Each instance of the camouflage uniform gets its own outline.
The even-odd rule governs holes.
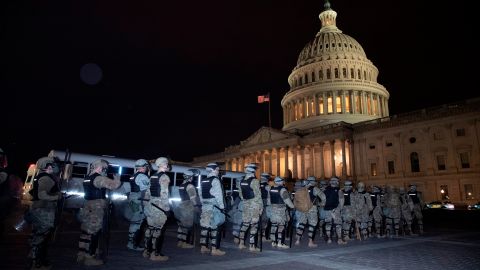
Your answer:
[[[400,218],[401,216],[401,207],[400,196],[398,192],[396,191],[394,186],[390,185],[386,187],[386,192],[383,198],[383,211],[386,218],[386,224],[385,226],[386,236],[393,237],[393,235],[398,236]],[[392,234],[392,226],[393,230],[394,234]]]
[[[194,223],[195,212],[195,208],[200,206],[196,188],[192,181],[193,178],[197,178],[200,173],[200,171],[193,169],[191,169],[184,173],[184,181],[179,187],[180,202],[177,207],[174,208],[174,213],[177,220],[178,227],[177,234],[177,239],[178,241],[177,246],[181,248],[191,248],[195,247],[191,244],[187,242],[192,239],[189,239]]]
[[[243,202],[242,224],[239,236],[240,240],[239,247],[241,249],[246,248],[245,243],[245,237],[248,229],[250,228],[250,234],[249,243],[250,245],[249,250],[253,252],[257,252],[261,250],[255,246],[258,230],[260,218],[263,211],[263,203],[259,180],[255,178],[256,165],[248,164],[245,169],[246,175],[240,184],[239,195]]]
[[[297,210],[296,215],[298,226],[297,224],[296,236],[297,234],[295,245],[300,245],[300,240],[304,232],[305,227],[308,223],[308,234],[309,240],[308,247],[317,247],[317,244],[314,243],[314,235],[316,227],[318,223],[318,215],[317,202],[322,199],[325,200],[325,196],[321,190],[316,186],[316,181],[315,177],[308,177],[304,182],[304,186],[307,187],[310,199],[312,203],[312,207],[306,212],[304,212]]]
[[[414,204],[414,207],[413,214],[419,229],[419,233],[423,235],[423,217],[422,210],[425,204],[422,198],[421,193],[416,190],[416,185],[410,185],[410,189],[408,193]]]
[[[210,251],[208,247],[208,236],[210,232],[211,255],[218,256],[224,255],[226,253],[219,249],[219,238],[218,227],[222,225],[225,221],[225,206],[223,188],[221,181],[218,177],[219,171],[219,166],[214,163],[209,163],[206,168],[208,173],[207,178],[202,180],[199,192],[202,205],[202,211],[200,219],[201,233],[200,242],[201,246],[201,253],[209,253]]]
[[[365,185],[362,181],[357,184],[357,189],[354,193],[353,197],[354,201],[355,213],[355,226],[359,226],[358,229],[361,235],[364,240],[368,238],[368,228],[369,214],[373,209],[370,193],[365,190]],[[357,238],[361,237],[358,234]]]
[[[287,205],[290,209],[294,209],[294,205],[290,197],[288,190],[283,186],[284,180],[277,176],[274,180],[274,186],[269,190],[268,197],[268,204],[271,208],[271,214],[270,219],[272,223],[270,233],[270,238],[272,241],[272,246],[282,248],[289,248],[289,246],[284,243],[284,238],[283,236],[289,217],[287,210]]]
[[[263,209],[261,217],[261,226],[263,238],[262,240],[269,241],[270,239],[269,240],[270,232],[269,234],[271,223],[269,219],[270,215],[271,207],[267,205],[268,195],[268,193],[271,187],[268,183],[271,177],[272,176],[268,173],[262,173],[261,175],[260,188],[263,205]]]
[[[61,195],[59,190],[58,183],[54,180],[53,171],[53,159],[47,157],[43,157],[37,163],[37,168],[40,169],[40,173],[33,179],[33,187],[30,193],[32,196],[32,203],[27,216],[32,225],[32,233],[30,237],[30,256],[33,262],[32,269],[48,269],[50,265],[47,259],[47,251],[54,229],[57,206],[57,202]]]
[[[150,187],[146,193],[146,198],[150,200],[145,202],[145,213],[147,221],[147,228],[145,232],[145,249],[143,253],[144,257],[154,261],[164,261],[168,260],[168,256],[164,256],[161,252],[163,241],[164,226],[167,220],[170,209],[169,200],[169,187],[170,179],[166,172],[168,169],[168,159],[161,157],[156,160],[155,164],[158,166],[158,171],[150,177]]]
[[[103,261],[95,258],[97,251],[100,233],[104,225],[104,219],[109,206],[106,196],[107,189],[112,190],[117,189],[121,184],[119,175],[117,175],[112,179],[106,176],[108,166],[108,162],[104,160],[99,160],[92,163],[93,169],[83,182],[85,202],[83,207],[80,211],[79,217],[81,222],[81,231],[79,243],[79,252],[77,255],[77,261],[82,262],[86,265],[99,265],[103,264]]]
[[[319,221],[319,231],[320,237],[324,237],[325,235],[325,212],[324,208],[326,201],[326,197],[324,193],[325,189],[328,185],[328,184],[326,180],[320,180],[320,185],[321,195],[319,203],[317,205]]]
[[[401,219],[400,224],[403,233],[407,232],[412,235],[412,222],[413,218],[412,216],[412,212],[414,209],[414,205],[412,200],[410,196],[408,195],[403,187],[402,186],[399,190],[400,199],[401,203]],[[405,228],[406,225],[406,230]]]
[[[350,236],[352,227],[352,223],[355,219],[356,214],[355,211],[355,204],[354,206],[355,201],[353,199],[353,191],[352,182],[348,180],[346,181],[345,182],[343,191],[344,197],[344,203],[341,214],[342,218],[342,226],[343,236],[345,240],[351,240]]]
[[[370,193],[371,200],[373,209],[369,214],[368,229],[370,235],[373,235],[373,226],[374,224],[376,237],[381,239],[383,221],[383,217],[382,204],[383,199],[382,198],[383,196],[379,187],[375,185],[372,189],[372,193]]]
[[[231,223],[232,227],[232,234],[234,238],[234,243],[236,244],[240,244],[239,235],[242,222],[243,202],[240,198],[239,195],[239,190],[241,179],[239,178],[235,180],[235,188],[233,191],[232,198],[233,204],[232,202],[231,208],[228,213],[229,217],[227,217],[228,221]]]
[[[150,182],[149,178],[147,174],[147,166],[149,167],[148,161],[140,159],[136,162],[135,167],[136,171],[134,175],[129,179],[130,185],[130,192],[128,198],[128,203],[126,210],[130,213],[129,218],[130,223],[129,230],[128,242],[127,247],[132,250],[142,251],[143,249],[139,244],[141,236],[141,225],[145,219],[145,215],[144,202],[146,193],[150,186]]]
[[[326,228],[327,243],[331,244],[332,232],[332,227],[335,226],[335,230],[338,238],[337,241],[338,244],[346,244],[342,238],[342,222],[341,213],[344,203],[344,196],[343,191],[339,189],[339,178],[333,177],[330,181],[330,186],[326,187],[324,192],[326,197],[326,202],[324,207]]]

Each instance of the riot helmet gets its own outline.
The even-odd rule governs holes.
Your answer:
[[[335,177],[332,177],[329,182],[331,187],[338,187],[339,185],[339,179]]]
[[[261,174],[261,180],[262,184],[264,182],[268,182],[270,180],[271,176],[269,173],[264,172],[264,173]]]
[[[365,186],[364,182],[358,182],[357,185],[357,191],[360,192],[364,192],[365,190]]]
[[[91,166],[91,170],[90,174],[94,174],[93,173],[97,168],[101,168],[102,169],[100,173],[102,176],[106,176],[107,174],[109,163],[109,162],[103,159],[98,159],[93,162],[92,162]]]
[[[41,157],[36,163],[37,170],[38,169],[42,171],[46,171],[50,165],[51,169],[52,167],[52,172],[55,165],[54,163],[55,163],[54,159],[50,157]]]

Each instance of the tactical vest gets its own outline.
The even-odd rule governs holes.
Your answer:
[[[279,187],[272,187],[269,192],[270,194],[270,200],[271,204],[286,204],[281,196],[281,190],[285,188],[281,186],[277,186]]]
[[[140,188],[138,184],[136,184],[135,180],[138,175],[141,174],[142,174],[148,177],[147,174],[146,174],[142,172],[137,172],[131,177],[129,179],[130,184],[131,192],[140,192]]]
[[[33,186],[31,190],[29,192],[31,196],[32,194],[32,201],[36,201],[40,200],[38,195],[39,185],[38,180],[43,177],[46,176],[53,180],[55,183],[55,184],[48,192],[47,190],[47,194],[51,194],[54,193],[59,192],[59,189],[56,183],[52,177],[51,175],[45,172],[40,172],[33,180]]]
[[[190,197],[187,191],[187,186],[191,184],[190,182],[186,181],[180,185],[178,191],[179,189],[179,193],[181,200],[182,201],[186,201],[190,200]]]
[[[261,195],[262,199],[267,199],[268,195],[268,192],[266,188],[268,185],[268,183],[266,182],[262,182],[261,184],[260,182],[260,187]]]
[[[250,185],[251,185],[252,180],[256,178],[253,177],[251,177],[247,179],[243,179],[240,184],[241,189],[242,191],[243,199],[247,200],[250,199],[254,198],[254,192]]]
[[[352,190],[351,190],[347,192],[344,191],[344,206],[350,206],[351,204],[351,196]]]
[[[372,193],[374,194],[370,194],[371,199],[373,207],[376,207],[377,205],[377,193]]]
[[[212,176],[202,180],[201,181],[202,199],[211,199],[215,197],[210,194],[210,191],[212,187],[212,181],[217,177],[213,176]]]
[[[333,188],[335,187],[328,186],[325,190],[326,199],[326,203],[324,207],[324,210],[331,210],[335,208],[339,205],[339,198],[338,191],[339,191],[338,187]]]
[[[418,192],[417,191],[413,192],[411,190],[408,194],[411,198],[414,204],[420,204],[420,200],[418,196]]]
[[[161,191],[161,187],[159,179],[166,173],[164,172],[158,172],[151,176],[150,181],[150,193],[152,197],[160,197]]]
[[[85,201],[86,200],[106,199],[106,188],[98,188],[94,186],[94,180],[97,176],[101,176],[100,175],[99,173],[94,173],[94,174],[87,176],[83,182],[84,194]]]
[[[359,194],[362,194],[364,199],[364,203],[367,204],[367,200],[365,195],[366,193],[366,191],[362,191],[364,192],[359,192]]]

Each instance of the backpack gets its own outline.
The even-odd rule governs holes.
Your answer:
[[[294,203],[295,208],[300,211],[303,212],[307,212],[313,207],[313,203],[311,202],[308,189],[304,187],[295,192]]]

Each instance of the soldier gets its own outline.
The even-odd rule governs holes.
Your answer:
[[[332,227],[335,226],[335,230],[337,235],[337,244],[347,244],[342,238],[342,222],[341,213],[344,203],[344,196],[343,191],[339,189],[339,179],[333,176],[330,180],[330,185],[325,188],[326,203],[324,207],[326,228],[327,242],[329,245],[332,241]]]
[[[284,180],[280,177],[276,177],[274,180],[274,186],[269,190],[268,199],[268,203],[271,207],[271,223],[270,238],[272,241],[272,246],[280,248],[289,248],[289,246],[284,243],[284,238],[283,236],[288,218],[287,205],[290,209],[294,209],[294,205],[291,199],[288,190],[284,186]]]
[[[251,163],[246,165],[245,170],[246,175],[245,176],[240,183],[239,195],[243,202],[243,207],[242,224],[239,237],[240,238],[239,249],[243,249],[246,248],[245,243],[245,237],[248,229],[250,229],[249,246],[249,251],[254,252],[258,252],[261,250],[256,247],[256,242],[259,225],[260,217],[263,211],[263,206],[262,195],[260,189],[260,184],[258,179],[256,179],[255,174],[257,168],[256,164]]]
[[[320,180],[319,185],[319,186],[321,193],[321,199],[318,204],[317,206],[319,219],[319,231],[320,237],[324,237],[325,235],[325,212],[324,207],[326,202],[326,198],[324,192],[327,186],[328,186],[328,182],[325,180]]]
[[[423,234],[423,219],[422,210],[425,204],[422,198],[422,193],[417,191],[417,186],[413,184],[409,185],[409,190],[408,194],[412,200],[414,205],[414,207],[413,214],[419,229],[419,234]]]
[[[130,221],[128,241],[127,248],[132,250],[139,251],[143,251],[144,247],[140,247],[141,233],[141,226],[145,218],[144,209],[144,205],[145,195],[150,186],[150,182],[148,172],[150,165],[145,159],[140,159],[135,162],[135,174],[129,179],[130,185],[130,192],[128,198],[128,204],[127,209],[130,213],[129,219]]]
[[[145,249],[143,252],[143,257],[148,258],[153,261],[165,261],[169,259],[168,256],[161,254],[161,250],[163,243],[164,226],[167,220],[170,209],[169,200],[169,187],[170,179],[166,172],[169,171],[169,166],[168,159],[164,157],[160,157],[156,159],[155,164],[158,168],[157,172],[150,177],[150,187],[146,193],[146,199],[150,201],[144,201],[145,205],[145,213],[147,221],[147,228],[145,232]]]
[[[383,211],[386,218],[385,233],[387,237],[394,237],[392,236],[398,237],[399,229],[399,225],[401,214],[401,207],[400,196],[393,185],[388,185],[385,190],[386,192],[383,198]],[[391,232],[393,228],[393,233]]]
[[[405,234],[405,230],[406,231],[411,235],[413,234],[412,229],[412,219],[413,221],[412,213],[414,210],[414,206],[413,202],[411,198],[406,192],[404,187],[400,187],[399,190],[400,199],[401,205],[401,218],[400,225],[402,229],[403,234]],[[406,225],[406,229],[405,228]]]
[[[189,243],[192,229],[194,224],[195,210],[196,207],[200,207],[200,203],[197,195],[197,191],[195,186],[192,181],[200,175],[200,171],[197,169],[190,169],[185,171],[183,175],[184,179],[183,183],[178,187],[180,198],[180,202],[178,206],[174,209],[174,213],[177,220],[178,227],[177,234],[177,247],[184,248],[192,248],[195,246]]]
[[[380,187],[376,186],[372,186],[372,191],[370,194],[373,209],[374,210],[370,211],[369,218],[368,226],[369,234],[373,236],[373,224],[375,228],[375,234],[377,238],[381,238],[382,236],[383,218],[382,201],[383,201],[382,197],[383,197]]]
[[[354,204],[355,210],[355,225],[361,234],[361,236],[365,241],[368,237],[368,228],[369,214],[373,209],[371,197],[369,193],[365,189],[365,184],[362,182],[357,182],[357,189],[354,193],[353,197],[355,202]],[[361,238],[358,234],[356,238]]]
[[[81,231],[79,243],[79,251],[77,255],[77,262],[83,263],[88,266],[94,266],[104,264],[103,260],[95,258],[96,251],[98,246],[99,238],[103,225],[104,217],[109,206],[106,197],[106,190],[113,190],[118,188],[121,184],[119,175],[114,175],[114,179],[107,177],[108,161],[101,159],[94,161],[91,165],[91,169],[89,174],[85,179],[83,183],[85,203],[80,213],[81,227]]]
[[[345,240],[351,240],[350,235],[352,227],[352,222],[354,222],[355,218],[355,209],[353,197],[353,192],[352,181],[348,180],[346,180],[344,184],[343,192],[344,196],[344,205],[342,209],[342,224],[343,236]]]
[[[297,219],[298,225],[296,234],[297,234],[295,245],[300,245],[300,240],[304,232],[305,226],[308,225],[308,239],[309,237],[308,247],[317,247],[318,245],[314,243],[314,235],[316,227],[318,223],[318,214],[317,205],[319,200],[325,201],[325,195],[321,191],[316,185],[316,179],[314,176],[310,176],[305,180],[304,179],[303,184],[308,190],[308,194],[313,206],[306,212],[302,212],[297,210]]]
[[[263,205],[263,209],[261,217],[262,231],[263,238],[262,241],[270,241],[270,229],[271,223],[269,217],[270,219],[270,206],[267,205],[268,195],[270,188],[269,182],[271,178],[271,174],[265,172],[261,174],[260,187]]]
[[[232,206],[228,213],[229,217],[229,222],[231,223],[232,227],[232,234],[234,238],[234,242],[235,244],[239,244],[240,242],[239,235],[242,222],[243,202],[240,198],[239,195],[239,191],[240,183],[242,179],[238,178],[234,180],[236,181],[235,187],[236,187],[233,191],[232,198],[232,202],[233,200]]]
[[[30,256],[32,260],[32,269],[50,269],[51,266],[47,259],[47,250],[53,234],[58,200],[60,199],[62,195],[59,189],[58,184],[54,179],[53,174],[54,160],[49,157],[42,157],[37,161],[36,166],[39,171],[38,175],[33,179],[33,187],[30,193],[32,196],[32,203],[28,215],[28,219],[32,225],[32,234],[30,238]]]
[[[219,242],[217,238],[219,236],[218,229],[225,221],[225,206],[223,189],[221,181],[218,177],[220,168],[218,164],[214,163],[210,163],[206,166],[207,178],[202,180],[199,192],[202,205],[202,211],[200,220],[201,232],[200,241],[202,254],[210,253],[210,249],[208,247],[208,236],[210,233],[211,251],[211,255],[216,256],[226,255],[224,251],[220,250]]]

